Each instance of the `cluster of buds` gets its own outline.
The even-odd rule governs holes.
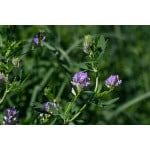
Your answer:
[[[100,42],[95,39],[97,38],[93,39],[90,35],[86,35],[84,38],[83,47],[83,51],[89,55],[90,56],[92,55],[90,54],[95,55],[98,53],[92,53],[94,52],[94,48],[97,47],[98,47],[99,44],[98,43]],[[78,72],[80,73],[76,73],[73,78],[73,81],[71,82],[73,85],[80,86],[82,88],[88,85],[89,85],[89,78],[87,78],[87,74],[82,72]],[[122,80],[119,80],[119,76],[117,75],[111,75],[107,80],[106,78],[105,84],[108,88],[112,88],[118,86],[122,83]],[[103,36],[101,36],[100,39],[104,43],[106,44],[106,42],[103,38]],[[93,67],[93,71],[95,70]]]
[[[41,32],[40,32],[36,34],[33,39],[32,42],[34,45],[39,45],[39,43],[42,47],[43,46],[41,42],[45,40],[46,38],[45,34]]]
[[[89,50],[91,45],[92,45],[92,39],[90,35],[86,35],[84,38],[83,47],[83,51],[86,53],[88,53]]]
[[[6,125],[16,125],[18,122],[18,114],[15,107],[13,107],[6,109],[6,110],[3,117],[3,124]]]
[[[19,68],[20,63],[20,59],[17,57],[13,57],[12,62],[12,63],[15,67]]]

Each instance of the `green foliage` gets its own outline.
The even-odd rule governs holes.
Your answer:
[[[150,124],[149,116],[150,112],[149,94],[150,90],[150,69],[149,65],[150,55],[150,41],[149,26],[0,26],[0,73],[5,74],[5,81],[0,84],[0,124],[2,124],[4,111],[8,108],[15,106],[19,113],[19,124]],[[80,71],[87,72],[90,79],[90,86],[84,89],[77,88],[70,83],[74,74]],[[105,80],[112,74],[118,74],[123,83],[118,87],[109,89],[105,85]],[[44,102],[51,102],[50,108],[50,112],[46,114],[41,112]],[[40,33],[40,44],[35,45],[31,42],[37,33]],[[44,40],[43,36],[47,38]]]

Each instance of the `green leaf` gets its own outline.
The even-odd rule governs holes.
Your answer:
[[[97,91],[98,94],[100,92],[102,88],[102,84],[99,84]]]
[[[113,91],[113,87],[112,89],[110,89],[107,91],[105,91],[101,93],[97,93],[96,95],[97,97],[101,97],[108,94],[112,91]]]
[[[52,51],[56,51],[56,49],[52,46],[49,44],[45,42],[42,42],[44,46],[48,48],[48,49]]]
[[[103,35],[102,36],[101,34],[100,39],[98,43],[98,46],[102,48],[103,52],[104,51],[106,47],[107,41],[105,41],[105,39]]]
[[[71,107],[71,104],[73,103],[69,102],[68,103],[65,108],[65,114],[67,114]]]
[[[20,81],[16,81],[14,80],[11,84],[11,91],[15,91],[20,90],[20,83],[21,85]]]
[[[94,94],[94,92],[92,91],[83,91],[84,93],[89,94]]]
[[[86,64],[84,63],[77,63],[76,66],[82,69],[88,70],[88,68]]]
[[[1,34],[0,37],[0,47],[3,47],[3,42]]]
[[[99,50],[99,55],[96,56],[99,56],[95,59],[99,62],[104,53],[106,48],[107,42],[104,37],[105,36],[101,35],[98,42],[97,46]]]
[[[44,89],[44,94],[48,99],[53,100],[54,98],[53,92],[52,94],[50,87],[49,89],[48,87]]]
[[[35,109],[38,109],[43,107],[43,105],[42,104],[38,102],[35,102],[30,105]]]
[[[133,100],[130,100],[125,103],[118,108],[114,113],[115,115],[120,113],[121,112],[122,112],[128,108],[136,104],[137,103],[143,101],[141,100],[145,100],[145,99],[150,97],[150,92],[148,92],[144,94],[132,99]]]
[[[84,120],[76,120],[76,122],[79,122],[77,123],[83,124],[84,122]]]
[[[5,58],[1,53],[0,56],[0,60],[4,60]]]
[[[119,100],[119,96],[118,98],[116,98],[109,100],[107,102],[103,102],[100,104],[107,106],[105,105],[110,105],[114,103]]]
[[[84,104],[81,108],[78,113],[77,113],[69,120],[70,122],[77,118],[85,108],[86,108],[87,104]]]

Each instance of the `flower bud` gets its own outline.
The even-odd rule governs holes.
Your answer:
[[[14,66],[19,68],[20,60],[19,58],[15,57],[12,59],[12,63]]]
[[[2,73],[0,73],[0,83],[3,83],[5,80],[5,75]]]
[[[83,46],[83,51],[86,53],[88,53],[89,48],[92,42],[91,36],[90,35],[86,35],[84,39]]]

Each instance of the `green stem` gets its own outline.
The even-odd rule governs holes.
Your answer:
[[[74,115],[69,121],[70,122],[77,118],[84,109],[86,108],[87,104],[84,104],[80,110],[79,111],[79,112]]]
[[[0,104],[4,101],[4,100],[7,94],[9,93],[10,89],[10,87],[8,90],[8,82],[6,80],[6,86],[5,91],[2,98],[1,97]]]
[[[94,92],[96,93],[97,92],[98,84],[98,77],[97,75],[96,80]]]
[[[0,105],[4,100],[9,91],[6,90],[3,95],[3,96],[0,101]]]
[[[114,88],[112,88],[107,91],[105,91],[101,93],[97,93],[97,97],[100,97],[108,94],[112,92]]]
[[[124,111],[128,108],[134,105],[139,102],[141,102],[141,101],[146,99],[150,97],[150,92],[146,92],[148,93],[144,93],[144,94],[137,97],[133,99],[128,101],[120,106],[114,113],[114,115],[118,115],[120,113]]]
[[[73,105],[76,101],[80,93],[78,93],[74,98],[72,102],[73,103],[69,103],[67,108],[65,112],[64,124],[67,124],[68,120],[69,120],[68,115],[68,114],[72,108]]]

